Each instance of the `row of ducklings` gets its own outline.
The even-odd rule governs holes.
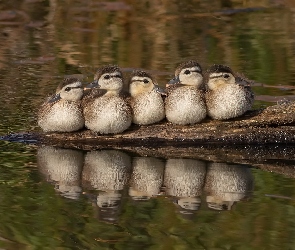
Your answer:
[[[111,65],[100,68],[95,75],[93,82],[83,89],[82,83],[77,79],[72,78],[64,80],[58,87],[55,94],[46,101],[41,107],[38,114],[38,125],[46,132],[54,131],[61,132],[69,132],[76,131],[84,127],[101,134],[120,133],[129,128],[132,123],[143,125],[153,124],[162,120],[166,117],[169,122],[176,124],[183,125],[200,123],[207,115],[214,119],[223,120],[241,116],[252,107],[254,96],[248,82],[235,74],[229,67],[222,65],[213,65],[207,70],[206,79],[204,79],[201,67],[198,62],[190,60],[181,64],[175,69],[175,77],[167,85],[166,91],[161,89],[150,74],[144,71],[135,71],[131,74],[128,94],[123,92],[123,76],[119,67]]]

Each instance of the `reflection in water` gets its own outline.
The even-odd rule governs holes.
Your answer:
[[[164,167],[165,165],[163,161],[152,157],[133,157],[133,169],[129,191],[129,195],[135,200],[146,200],[150,198],[159,194],[163,179]]]
[[[88,152],[85,158],[85,163],[83,171],[82,178],[83,187],[90,189],[99,190],[99,194],[97,196],[96,202],[99,209],[99,216],[101,220],[108,221],[116,222],[118,216],[122,195],[120,192],[128,182],[130,177],[131,167],[131,158],[126,154],[120,151],[114,150],[104,150],[100,151],[94,151]]]
[[[168,159],[166,165],[164,181],[164,184],[166,188],[166,195],[174,196],[177,200],[177,204],[184,210],[179,211],[183,214],[198,210],[201,203],[200,197],[202,193],[202,189],[204,184],[206,171],[206,167],[204,162],[198,160],[188,159]]]
[[[46,177],[48,181],[52,181],[56,184],[55,189],[60,192],[62,196],[73,199],[77,199],[81,193],[81,188],[80,184],[82,167],[83,167],[84,156],[82,151],[73,150],[69,149],[59,149],[49,146],[45,146],[38,149],[37,158],[38,165],[40,170]]]
[[[52,181],[56,184],[56,188],[65,198],[77,199],[81,193],[81,189],[80,184],[82,175],[82,187],[88,193],[87,190],[97,190],[96,194],[89,194],[89,196],[98,210],[98,217],[102,220],[110,222],[115,222],[118,220],[123,191],[125,187],[129,186],[129,195],[134,200],[147,201],[161,193],[173,199],[180,213],[184,216],[190,217],[200,208],[203,191],[206,193],[206,200],[208,207],[217,210],[230,210],[234,203],[248,197],[253,188],[253,179],[251,171],[248,167],[240,165],[229,165],[225,163],[209,163],[207,167],[205,162],[193,159],[168,159],[165,164],[163,160],[152,157],[134,157],[132,161],[130,156],[121,151],[115,150],[111,150],[91,151],[86,153],[85,160],[83,158],[85,154],[81,151],[66,149],[60,149],[47,146],[39,148],[37,156],[40,171],[46,176],[48,181]],[[165,193],[160,189],[165,187]]]
[[[251,171],[248,167],[240,165],[230,165],[223,163],[211,163],[208,168],[206,178],[205,186],[205,190],[207,194],[206,200],[209,208],[217,210],[231,210],[232,206],[235,202],[247,197],[253,189],[253,179]]]

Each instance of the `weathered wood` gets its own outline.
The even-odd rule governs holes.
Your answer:
[[[264,109],[250,111],[240,118],[224,121],[220,121],[208,119],[199,124],[187,126],[174,125],[165,121],[158,124],[143,126],[132,125],[129,129],[121,134],[111,135],[99,135],[88,130],[79,131],[74,133],[54,133],[40,134],[37,139],[43,143],[56,144],[63,147],[72,146],[83,148],[89,146],[95,147],[118,146],[124,147],[129,146],[152,146],[156,147],[171,146],[193,146],[213,144],[225,145],[274,144],[295,144],[295,102],[290,102],[271,106]]]

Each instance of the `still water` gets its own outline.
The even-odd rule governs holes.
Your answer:
[[[224,161],[224,157],[213,152],[214,158],[196,154],[191,157],[173,156],[153,157],[124,150],[107,149],[92,151],[82,151],[0,141],[0,248],[5,249],[245,249],[295,249],[295,181],[294,158],[275,155],[270,147],[268,158],[259,159],[258,153],[251,155],[253,164],[246,165],[234,160]],[[204,69],[214,63],[225,64],[254,81],[255,108],[271,105],[283,99],[295,100],[295,3],[287,0],[271,0],[241,1],[237,0],[191,1],[98,1],[13,0],[0,3],[0,98],[1,104],[0,135],[30,131],[40,131],[36,124],[36,112],[39,106],[65,76],[79,76],[86,82],[92,80],[96,67],[111,63],[120,65],[127,77],[134,68],[143,68],[150,71],[163,86],[171,77],[177,64],[188,59],[197,59]],[[286,150],[280,146],[281,153]]]

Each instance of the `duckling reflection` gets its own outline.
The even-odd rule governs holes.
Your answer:
[[[160,193],[160,189],[162,185],[164,171],[165,163],[161,160],[156,158],[150,157],[133,157],[133,170],[130,183],[129,194],[134,200],[147,200],[154,196],[158,195]]]
[[[164,184],[166,188],[166,194],[175,197],[181,213],[189,213],[189,211],[194,211],[198,210],[201,203],[200,197],[202,193],[202,189],[204,184],[206,171],[206,166],[204,162],[197,160],[191,159],[167,159],[164,177]]]
[[[248,167],[241,165],[230,165],[223,163],[211,163],[208,168],[206,177],[205,186],[204,190],[207,194],[206,200],[209,208],[217,210],[231,210],[234,203],[241,200],[249,195],[253,189],[253,177],[251,171]]]
[[[115,150],[104,150],[100,151],[94,151],[88,152],[85,158],[85,163],[82,175],[82,185],[88,189],[98,190],[99,192],[96,198],[96,203],[99,209],[99,219],[106,221],[113,222],[117,220],[122,196],[120,192],[121,192],[129,181],[131,169],[131,160],[129,156],[123,152]]]
[[[37,154],[37,163],[41,173],[46,177],[48,181],[54,182],[56,184],[55,189],[63,196],[67,198],[74,199],[78,199],[80,195],[82,190],[80,184],[81,175],[82,169],[84,162],[84,156],[82,151],[66,149],[55,148],[51,146],[43,146],[38,149]]]

